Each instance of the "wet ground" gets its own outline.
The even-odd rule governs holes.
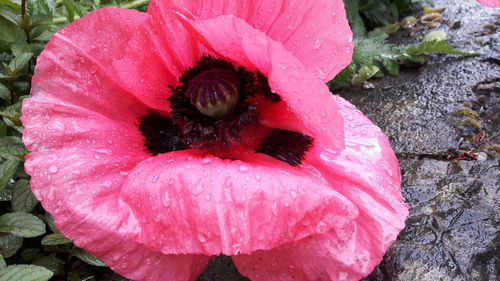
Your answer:
[[[400,161],[403,177],[403,194],[411,208],[406,227],[386,255],[384,260],[366,280],[389,281],[420,280],[424,281],[473,280],[489,281],[500,279],[499,249],[498,244],[500,239],[498,234],[500,214],[499,185],[500,105],[500,10],[486,8],[472,0],[435,0],[436,6],[448,8],[440,28],[448,33],[451,42],[460,49],[482,54],[475,57],[451,56],[431,56],[427,65],[415,70],[404,70],[398,77],[389,77],[373,82],[375,88],[371,90],[353,89],[344,90],[339,94],[353,103],[387,134]],[[248,280],[238,274],[228,257],[217,257],[199,278],[204,281],[237,281]],[[426,31],[401,31],[394,40],[401,42],[418,42]]]

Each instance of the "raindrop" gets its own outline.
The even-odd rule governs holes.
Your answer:
[[[205,165],[209,164],[213,162],[212,158],[208,157],[204,158],[201,160],[201,163]]]
[[[192,190],[192,194],[194,195],[198,195],[202,193],[203,191],[203,187],[200,185],[199,185],[194,189]]]
[[[198,240],[202,243],[206,242],[206,240],[207,240],[205,235],[202,233],[201,232],[198,236]]]
[[[298,195],[296,191],[295,190],[291,190],[290,192],[290,196],[294,199],[298,197]]]
[[[249,171],[249,168],[247,166],[243,165],[239,167],[239,171],[245,173]]]
[[[52,173],[57,173],[58,169],[57,166],[53,165],[52,164],[49,168],[49,172]]]
[[[319,49],[321,47],[321,43],[322,43],[320,39],[318,37],[314,42],[312,46],[313,49]]]

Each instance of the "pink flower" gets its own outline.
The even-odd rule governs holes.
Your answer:
[[[31,97],[23,102],[24,142],[31,152],[25,163],[35,195],[55,218],[55,225],[77,245],[102,259],[118,273],[136,280],[194,280],[212,257],[221,253],[231,255],[240,272],[253,280],[356,280],[369,274],[403,227],[408,211],[401,195],[399,167],[389,143],[382,132],[348,102],[330,93],[325,83],[349,63],[352,53],[351,35],[341,0],[306,1],[162,1],[151,1],[148,13],[112,8],[98,10],[62,29],[54,35],[38,59]]]
[[[493,8],[500,8],[500,0],[476,0],[486,6]]]

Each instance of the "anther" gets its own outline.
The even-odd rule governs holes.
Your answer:
[[[186,94],[191,103],[204,115],[217,119],[223,118],[232,112],[238,103],[239,99],[239,95],[240,83],[238,74],[231,70],[219,68],[214,68],[199,74],[190,81],[187,90]]]

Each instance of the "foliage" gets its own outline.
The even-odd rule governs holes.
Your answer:
[[[21,141],[23,129],[20,118],[21,101],[29,95],[31,78],[33,74],[36,59],[52,34],[65,25],[100,7],[113,6],[145,10],[149,1],[141,0],[128,1],[118,0],[0,0],[0,213],[0,281],[67,280],[71,281],[88,280],[126,280],[105,267],[104,263],[92,255],[74,245],[54,227],[51,215],[46,213],[30,190],[29,177],[24,171],[23,164],[27,151]]]
[[[386,41],[390,34],[396,32],[401,24],[396,23],[399,16],[408,14],[413,4],[424,1],[418,0],[344,0],[348,17],[354,36],[354,42],[355,48],[351,64],[329,83],[330,88],[334,90],[352,85],[359,85],[373,77],[381,77],[386,73],[393,75],[399,75],[400,64],[420,65],[424,63],[426,54],[437,53],[460,55],[476,55],[473,53],[463,52],[455,49],[446,39],[446,35],[435,31],[428,34],[420,44],[402,47],[391,44]],[[435,9],[428,10],[434,13]]]

